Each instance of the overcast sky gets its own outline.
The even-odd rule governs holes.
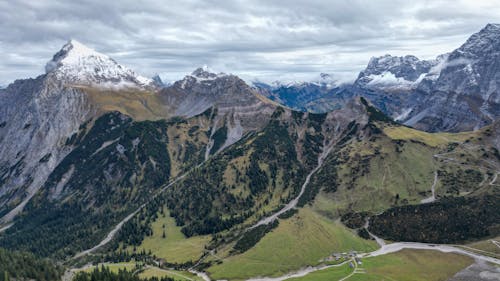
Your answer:
[[[370,57],[389,53],[395,55],[413,54],[421,58],[431,58],[459,47],[471,34],[478,31],[489,22],[500,22],[500,4],[496,0],[410,1],[355,0],[301,1],[292,0],[282,1],[229,1],[215,0],[164,1],[142,0],[118,1],[94,0],[80,1],[7,0],[0,2],[0,86],[19,78],[36,77],[44,72],[45,63],[71,38],[112,57],[119,62],[146,76],[158,73],[167,80],[179,79],[199,66],[206,65],[217,71],[233,73],[245,77],[257,77],[264,81],[276,79],[306,79],[322,72],[333,74],[343,80],[352,79],[365,67]]]

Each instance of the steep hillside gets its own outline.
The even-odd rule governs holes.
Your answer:
[[[13,252],[0,248],[0,280],[4,281],[13,280],[34,280],[47,281],[58,280],[62,274],[63,268],[54,264],[50,261],[37,258],[33,254],[25,252]]]
[[[7,106],[0,107],[0,210],[0,225],[7,225],[17,215],[44,184],[50,174],[77,145],[67,145],[66,140],[78,133],[85,122],[89,122],[88,130],[96,119],[110,112],[121,112],[136,121],[153,120],[162,120],[178,116],[189,118],[207,112],[209,119],[208,123],[190,126],[207,126],[212,127],[205,139],[209,145],[204,149],[204,159],[237,141],[250,131],[260,130],[266,124],[276,105],[272,102],[254,91],[236,76],[222,74],[218,75],[199,69],[191,75],[169,87],[158,87],[152,80],[144,78],[105,55],[97,52],[72,39],[47,63],[46,73],[35,79],[19,80],[0,91],[0,101]],[[186,147],[181,146],[179,153],[184,155],[183,149],[193,150],[192,146]],[[177,134],[185,140],[186,132]],[[191,163],[180,163],[188,167]]]
[[[136,122],[129,117],[117,112],[108,113],[94,121],[90,120],[82,125],[79,131],[66,140],[65,145],[75,147],[52,172],[41,189],[28,205],[26,209],[15,223],[0,239],[0,244],[7,247],[29,250],[40,255],[55,255],[61,257],[74,254],[78,250],[82,250],[91,246],[119,220],[144,203],[150,200],[168,181],[203,161],[207,144],[211,121],[211,110],[189,120],[179,119],[168,121],[148,121]],[[53,223],[47,224],[48,219]]]
[[[66,139],[77,132],[84,122],[111,110],[119,110],[125,113],[133,113],[143,118],[158,117],[149,113],[148,104],[143,102],[146,96],[150,96],[154,88],[150,80],[138,75],[131,70],[119,64],[107,56],[90,49],[72,39],[47,63],[46,72],[35,79],[17,80],[6,88],[0,91],[0,131],[0,224],[9,222],[19,213],[47,179],[49,175],[64,157],[70,153],[73,147],[64,144]],[[142,94],[130,94],[125,99],[127,103],[115,99],[113,93],[120,92],[123,97],[121,90]],[[161,108],[161,104],[152,106]],[[145,110],[150,115],[144,114]]]

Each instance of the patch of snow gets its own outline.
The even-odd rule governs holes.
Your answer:
[[[377,75],[372,74],[368,76],[369,80],[370,80],[367,84],[367,85],[374,86],[391,86],[395,85],[410,86],[415,84],[415,82],[406,80],[405,79],[401,77],[397,77],[392,73],[388,71],[386,71],[381,74]]]
[[[270,83],[270,86],[274,88],[279,88],[284,87],[282,88],[298,87],[311,85],[315,85],[321,87],[325,87],[329,89],[333,88],[339,85],[339,80],[335,78],[331,75],[326,73],[321,73],[316,77],[311,77],[307,79],[302,80],[290,78],[286,79],[277,80]]]

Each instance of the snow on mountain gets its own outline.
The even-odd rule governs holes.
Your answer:
[[[229,75],[221,72],[217,73],[216,73],[207,66],[205,64],[205,66],[198,68],[194,71],[192,73],[190,76],[195,78],[198,82],[205,81],[212,81],[222,77],[228,76]]]
[[[412,89],[417,87],[417,86],[431,69],[437,64],[436,60],[429,61],[425,60],[420,60],[416,57],[411,55],[400,57],[388,55],[383,55],[385,56],[371,58],[365,70],[361,71],[355,83],[356,84],[362,87],[372,88],[405,89]]]
[[[459,93],[472,94],[481,93],[481,98],[485,101],[493,101],[500,104],[500,94],[498,94],[500,87],[500,24],[488,24],[481,30],[470,37],[462,46],[450,53],[443,65],[440,75],[435,84],[434,89],[441,91],[451,91]]]
[[[407,106],[413,108],[410,114],[405,115],[401,120],[406,124],[428,131],[458,131],[478,129],[496,120],[500,114],[500,24],[488,24],[478,32],[470,36],[464,44],[449,54],[442,55],[437,58],[437,63],[432,67],[419,84],[417,90],[408,101]]]
[[[232,77],[233,75],[228,74],[220,72],[216,73],[206,66],[196,68],[190,75],[186,75],[182,80],[177,81],[172,84],[178,84],[180,88],[185,89],[193,87],[194,84],[204,84],[208,85],[216,82],[218,79]]]
[[[133,87],[142,87],[152,85],[153,80],[139,75],[130,69],[119,64],[113,59],[90,48],[75,40],[71,40],[63,46],[61,50],[54,55],[52,59],[46,65],[45,69],[47,74],[52,74],[58,79],[66,82],[81,85],[90,85],[108,88]]]
[[[268,84],[258,81],[251,82],[256,86],[259,87],[266,85],[272,88],[283,88],[300,87],[315,86],[322,87],[330,89],[335,87],[339,84],[338,80],[331,75],[326,73],[321,73],[316,77],[312,77],[308,79],[303,79],[285,78],[274,81]]]

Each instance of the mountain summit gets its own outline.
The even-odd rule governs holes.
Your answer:
[[[380,57],[372,57],[369,62],[365,70],[361,71],[355,83],[363,87],[374,88],[395,88],[393,87],[404,89],[415,87],[425,75],[436,63],[436,61],[419,60],[416,56],[408,55],[403,57],[393,56],[388,54]]]
[[[70,83],[99,86],[110,86],[114,87],[119,86],[147,86],[151,84],[152,80],[139,75],[130,69],[119,64],[113,59],[90,48],[75,40],[69,40],[53,57],[45,66],[46,73],[55,75],[59,79]]]

